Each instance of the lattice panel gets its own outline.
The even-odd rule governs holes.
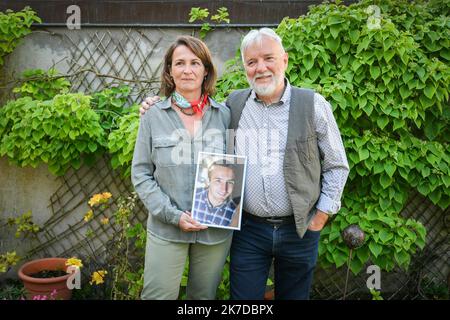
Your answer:
[[[30,256],[90,256],[94,253],[101,255],[105,250],[107,243],[113,239],[117,231],[113,213],[118,209],[114,202],[108,209],[98,212],[94,209],[94,219],[88,222],[83,221],[84,214],[90,209],[87,203],[93,194],[107,192],[111,192],[116,203],[119,196],[129,196],[133,190],[129,179],[124,179],[117,170],[112,170],[109,164],[109,160],[106,156],[97,162],[95,166],[89,168],[84,166],[77,171],[72,169],[61,178],[61,187],[50,197],[50,204],[52,215],[42,226],[43,233],[39,233],[38,240],[39,244],[30,251]],[[146,227],[147,212],[139,200],[133,216],[133,222],[140,222]],[[100,217],[107,216],[111,220],[105,225],[100,223]],[[88,232],[92,235],[87,237]]]
[[[89,30],[88,32],[64,33],[64,40],[72,56],[67,61],[69,73],[74,75],[70,79],[73,91],[90,92],[98,91],[104,88],[115,84],[124,83],[132,87],[132,94],[129,102],[141,102],[143,97],[151,93],[155,94],[159,88],[159,81],[161,70],[161,58],[154,58],[155,52],[160,51],[162,35],[154,35],[150,36],[140,29],[103,29],[96,31]]]

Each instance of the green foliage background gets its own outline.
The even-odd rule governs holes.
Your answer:
[[[445,210],[450,202],[449,116],[450,50],[450,26],[449,3],[445,1],[413,2],[397,0],[392,1],[363,1],[348,7],[340,4],[326,4],[312,7],[308,14],[297,19],[284,18],[276,30],[289,54],[288,79],[295,86],[312,88],[330,101],[343,138],[351,170],[343,197],[341,210],[332,223],[323,230],[319,252],[322,265],[341,267],[347,260],[350,253],[339,234],[348,224],[358,224],[366,233],[366,244],[358,250],[351,264],[352,271],[357,274],[369,260],[388,271],[398,265],[407,269],[412,254],[425,245],[426,230],[418,221],[403,218],[400,214],[413,188]],[[248,87],[238,52],[236,58],[227,63],[228,68],[219,82],[218,98],[223,99],[234,89]],[[381,8],[378,22],[373,10],[367,9],[374,4]]]
[[[19,43],[19,40],[31,32],[30,27],[35,22],[40,23],[41,19],[37,16],[35,12],[28,7],[18,12],[14,12],[8,9],[6,12],[0,12],[0,68],[4,63],[4,57],[15,49]]]

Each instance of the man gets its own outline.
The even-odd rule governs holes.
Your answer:
[[[197,221],[204,224],[209,224],[221,226],[234,226],[232,223],[234,215],[237,206],[231,197],[233,192],[235,181],[235,176],[234,171],[231,165],[216,161],[211,164],[208,169],[208,184],[206,188],[199,188],[196,192],[193,213],[193,218]]]
[[[244,38],[241,45],[242,59],[250,89],[238,90],[231,93],[226,103],[231,109],[231,129],[236,130],[236,145],[229,145],[229,153],[247,156],[248,161],[243,208],[241,230],[234,232],[230,256],[230,275],[231,299],[263,299],[270,267],[274,262],[275,299],[309,299],[312,278],[317,259],[320,232],[330,217],[340,210],[340,200],[349,170],[347,159],[341,137],[329,103],[319,94],[307,89],[292,87],[285,77],[289,57],[283,47],[280,37],[272,29],[251,30]],[[141,114],[147,106],[144,102]]]

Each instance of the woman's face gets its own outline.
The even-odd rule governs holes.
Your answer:
[[[192,93],[198,91],[201,93],[202,84],[207,72],[200,58],[195,55],[188,47],[181,45],[174,50],[172,57],[172,63],[170,72],[175,84],[175,90],[181,94]]]

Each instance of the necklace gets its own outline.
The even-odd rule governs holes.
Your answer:
[[[179,106],[173,101],[173,105],[177,107],[184,115],[191,116],[195,115],[196,112],[194,111],[190,112],[192,113],[187,113],[184,108],[182,108]]]

